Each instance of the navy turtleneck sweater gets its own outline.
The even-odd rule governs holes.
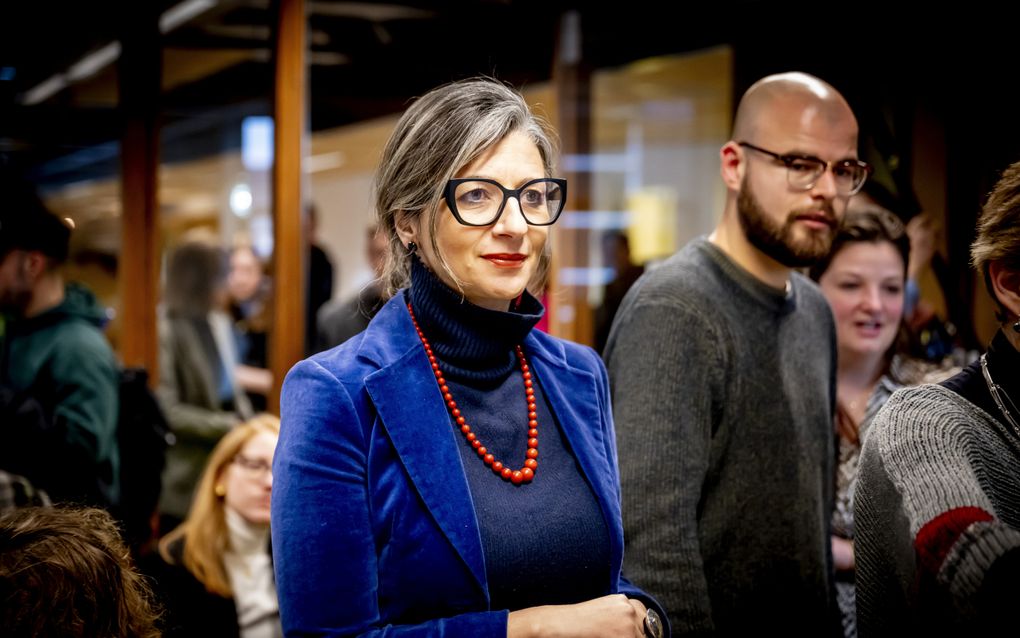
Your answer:
[[[538,605],[575,603],[609,594],[609,533],[599,505],[541,390],[541,383],[532,367],[537,409],[539,450],[538,467],[533,482],[517,486],[503,480],[485,465],[451,420],[451,432],[460,450],[480,530],[492,609],[514,610]],[[538,300],[526,293],[515,312],[497,312],[465,302],[414,258],[410,299],[418,324],[431,345],[452,394],[473,432],[499,461],[516,470],[522,466],[527,448],[527,408],[523,380],[513,346],[521,343],[545,311]]]

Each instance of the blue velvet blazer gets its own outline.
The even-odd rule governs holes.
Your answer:
[[[282,390],[282,430],[274,460],[272,537],[278,593],[284,630],[288,636],[506,636],[507,610],[490,610],[481,537],[456,437],[429,363],[406,310],[406,293],[399,293],[384,306],[365,331],[340,346],[298,363],[287,376]],[[532,330],[523,344],[530,363],[599,503],[610,534],[611,580],[608,593],[623,593],[660,607],[621,576],[623,541],[617,459],[606,370],[593,350]]]

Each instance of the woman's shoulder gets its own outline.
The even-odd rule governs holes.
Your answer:
[[[936,362],[919,359],[899,354],[894,357],[890,366],[889,376],[898,384],[907,386],[940,383],[960,372],[961,368],[952,364],[951,360]]]
[[[294,368],[320,369],[342,383],[349,382],[361,384],[366,376],[372,372],[400,361],[410,351],[417,351],[420,345],[399,295],[388,301],[370,322],[366,329],[341,344],[307,358],[297,364]]]
[[[977,445],[984,439],[984,433],[995,427],[990,416],[962,396],[939,384],[924,384],[897,390],[878,413],[869,431],[868,438],[875,437],[878,453],[885,459],[905,457],[916,458],[938,455],[966,453],[965,449]]]
[[[905,435],[917,430],[930,428],[943,421],[970,420],[976,408],[961,396],[938,384],[927,383],[902,387],[893,393],[876,416],[875,424],[880,425],[887,430],[895,430],[896,435]]]

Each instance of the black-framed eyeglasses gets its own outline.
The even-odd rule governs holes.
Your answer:
[[[252,459],[241,454],[237,454],[232,460],[248,474],[253,477],[259,477],[272,472],[272,468],[271,463],[261,459]]]
[[[812,189],[827,170],[831,170],[835,179],[836,189],[841,196],[850,196],[860,191],[869,176],[873,171],[873,167],[866,162],[855,159],[845,159],[828,162],[813,156],[790,154],[785,155],[773,152],[746,142],[738,142],[739,145],[769,156],[785,165],[789,186],[795,189],[804,191]]]
[[[496,223],[505,208],[507,200],[511,197],[516,198],[526,223],[533,226],[547,226],[556,222],[566,204],[567,180],[558,178],[541,178],[528,181],[517,189],[508,189],[495,180],[480,178],[459,178],[449,180],[445,192],[445,200],[451,212],[460,224],[468,226],[488,226]]]

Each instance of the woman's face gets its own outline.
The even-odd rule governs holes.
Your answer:
[[[235,458],[225,469],[221,481],[225,488],[225,505],[235,511],[252,524],[267,525],[270,520],[270,499],[272,483],[271,467],[277,436],[268,432],[259,432],[245,443]]]
[[[464,226],[457,221],[444,201],[438,212],[436,240],[440,252],[460,283],[466,298],[476,305],[496,310],[507,311],[510,302],[522,293],[537,269],[548,235],[548,227],[531,226],[526,223],[516,198],[509,198],[497,222],[487,227]],[[492,179],[509,189],[516,189],[531,180],[545,177],[544,164],[536,144],[525,133],[515,132],[489,148],[476,160],[456,173],[455,178],[474,177]],[[458,287],[442,267],[439,259],[432,251],[428,236],[427,222],[421,217],[417,242],[422,258],[432,271],[454,290]]]
[[[819,284],[832,309],[835,318],[839,348],[842,353],[861,355],[883,354],[889,349],[896,337],[903,316],[905,265],[900,254],[894,245],[885,241],[873,242],[855,242],[844,245],[819,280]]]

